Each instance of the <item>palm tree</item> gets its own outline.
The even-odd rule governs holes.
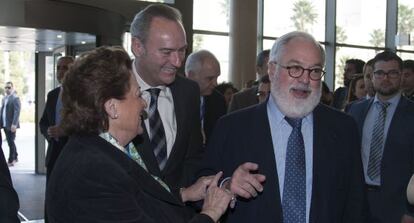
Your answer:
[[[369,40],[369,43],[376,47],[380,47],[385,45],[385,32],[383,30],[379,29],[375,29],[374,29],[371,34],[370,32],[371,40]],[[376,54],[378,53],[376,49]]]
[[[314,7],[310,1],[306,0],[300,0],[296,2],[295,1],[293,8],[294,15],[290,18],[294,23],[295,28],[300,31],[308,32],[308,26],[312,26],[316,21],[318,15]]]

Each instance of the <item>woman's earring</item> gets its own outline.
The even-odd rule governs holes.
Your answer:
[[[114,119],[117,119],[119,117],[117,113],[115,114],[114,115]]]

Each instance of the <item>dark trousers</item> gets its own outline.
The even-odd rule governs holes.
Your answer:
[[[4,129],[4,133],[5,131],[6,138],[9,148],[9,155],[8,162],[10,163],[17,159],[18,154],[17,151],[16,146],[14,141],[15,141],[16,136],[16,132],[12,132],[12,131],[5,128]]]

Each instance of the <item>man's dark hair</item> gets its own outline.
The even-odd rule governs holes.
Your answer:
[[[268,49],[266,50],[264,50],[257,55],[256,66],[258,67],[262,67],[265,62],[265,59],[268,58],[269,58],[270,50]]]
[[[361,73],[363,72],[363,68],[365,64],[366,63],[362,60],[358,59],[349,59],[344,63],[349,64],[354,64],[356,69],[356,73]]]
[[[403,69],[409,69],[414,72],[414,60],[404,60],[403,63]]]
[[[401,58],[395,53],[391,51],[384,51],[382,52],[377,54],[374,58],[374,64],[379,61],[390,61],[394,60],[398,62],[399,66],[399,69],[402,70],[403,66],[403,62]]]
[[[269,75],[266,75],[262,76],[259,80],[259,84],[262,83],[270,83]]]

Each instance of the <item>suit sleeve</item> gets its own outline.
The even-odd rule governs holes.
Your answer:
[[[48,140],[46,141],[50,141],[50,139],[47,133],[47,129],[51,126],[51,124],[48,117],[47,110],[50,109],[50,99],[51,101],[50,91],[47,96],[47,98],[44,110],[41,118],[39,122],[39,126],[41,134]]]
[[[13,101],[14,110],[13,117],[12,125],[18,126],[20,113],[21,107],[21,105],[20,98],[16,96],[16,97]]]

